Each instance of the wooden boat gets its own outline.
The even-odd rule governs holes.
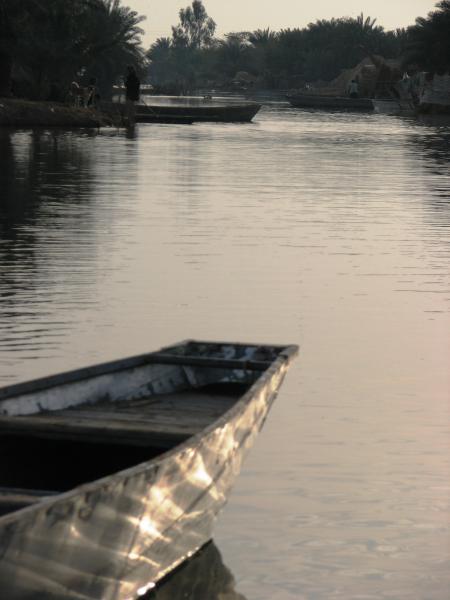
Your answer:
[[[164,124],[180,124],[189,125],[195,123],[195,118],[187,115],[151,114],[147,114],[138,113],[136,116],[135,122],[141,123]]]
[[[211,539],[213,523],[224,503],[244,457],[263,424],[292,358],[297,352],[297,346],[266,346],[188,341],[152,353],[99,365],[0,389],[0,487],[0,588],[5,599],[130,600],[141,596]]]
[[[250,122],[261,108],[261,105],[255,102],[223,99],[192,97],[155,97],[147,97],[145,104],[139,104],[136,108],[136,122],[147,122],[149,118],[153,118],[157,117],[166,119],[176,117],[182,117],[191,119],[195,122]]]
[[[429,77],[424,77],[425,81],[419,94],[417,112],[419,115],[444,116],[444,123],[447,123],[446,116],[450,115],[450,73],[440,75],[435,73],[430,81]]]
[[[416,108],[412,101],[405,100],[401,99],[386,99],[372,99],[373,106],[375,112],[380,114],[401,115],[411,115],[415,113]]]
[[[127,108],[126,103],[101,101],[98,111],[117,125],[125,125],[129,124],[129,118],[127,112]],[[174,114],[166,114],[153,112],[149,112],[144,115],[139,113],[139,122],[153,123],[158,124],[192,124],[195,120],[188,115]]]
[[[331,96],[315,94],[294,94],[292,95],[288,95],[287,98],[293,107],[328,110],[368,111],[373,111],[373,105],[371,99],[367,98],[353,98],[341,96]]]

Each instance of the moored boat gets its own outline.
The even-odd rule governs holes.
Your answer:
[[[214,520],[224,504],[242,461],[263,424],[297,347],[203,342],[190,341],[152,353],[99,365],[0,389],[0,443],[3,460],[0,464],[0,587],[7,600],[66,598],[76,600],[130,600],[142,595],[211,539]]]
[[[287,98],[293,107],[314,109],[331,110],[365,111],[373,111],[373,105],[371,99],[367,98],[353,98],[342,96],[337,96],[314,94],[298,94],[287,95]]]
[[[407,115],[411,115],[415,113],[416,107],[412,101],[405,100],[401,99],[372,99],[373,106],[376,113],[383,114],[400,115],[398,114]]]
[[[195,122],[195,118],[188,115],[182,115],[170,114],[158,113],[154,114],[150,113],[138,113],[135,117],[135,122],[141,123],[164,124],[177,124],[190,125]]]
[[[141,105],[137,105],[134,110],[134,114],[131,116],[125,103],[115,102],[110,102],[102,101],[99,107],[100,113],[108,117],[113,122],[120,126],[121,125],[128,126],[136,122],[136,111],[140,110]],[[178,114],[164,114],[163,112],[147,110],[144,112],[138,112],[139,122],[158,124],[178,124],[189,125],[193,123],[194,119],[188,115]]]
[[[176,117],[183,118],[188,118],[195,122],[250,122],[261,108],[260,104],[251,101],[222,99],[205,97],[162,97],[155,96],[146,98],[145,103],[136,106],[136,122],[147,122],[151,119],[157,117],[167,119]]]

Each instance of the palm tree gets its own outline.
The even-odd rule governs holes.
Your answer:
[[[19,34],[20,29],[29,12],[42,9],[42,7],[37,0],[30,0],[28,3],[23,0],[0,0],[0,96],[9,96],[11,93],[11,75]]]
[[[174,62],[174,50],[171,37],[163,37],[157,39],[152,45],[147,53],[147,58],[149,62],[149,73],[152,84],[161,88],[162,88],[168,84],[170,85],[177,77],[176,66]]]
[[[262,30],[260,29],[253,32],[249,33],[248,37],[248,41],[255,47],[259,46],[266,47],[277,40],[277,34],[268,28]]]
[[[19,0],[0,0],[0,88],[3,92],[10,88],[11,67],[13,62],[22,68],[34,83],[34,94],[44,98],[53,80],[62,88],[73,79],[80,70],[92,71],[102,79],[105,87],[110,86],[127,63],[143,64],[144,56],[140,43],[141,30],[139,26],[144,17],[122,5],[119,0]]]
[[[85,69],[90,74],[98,78],[98,83],[103,95],[110,96],[112,86],[125,71],[127,65],[132,65],[139,70],[143,69],[145,62],[145,54],[140,42],[143,31],[140,25],[145,18],[129,8],[121,5],[121,0],[95,0],[89,19],[86,25],[86,36],[84,50]]]
[[[377,20],[377,18],[373,19],[369,16],[365,19],[363,13],[362,13],[356,18],[355,23],[360,29],[362,33],[366,34],[371,32],[375,30],[376,29],[375,24]]]
[[[244,71],[248,68],[250,44],[248,39],[249,35],[247,32],[234,32],[226,35],[224,39],[218,41],[215,52],[216,56],[216,69],[224,78],[232,79],[238,71]]]
[[[15,41],[15,35],[12,27],[11,20],[6,0],[0,0],[0,97],[9,96],[11,92],[11,80],[12,60],[11,49]]]
[[[435,5],[438,10],[430,12],[426,18],[420,17],[416,19],[416,24],[408,30],[410,41],[406,55],[406,62],[412,63],[415,62],[419,67],[428,71],[444,73],[450,71],[450,0],[442,0]]]
[[[252,60],[253,70],[257,72],[262,78],[267,86],[272,87],[275,83],[280,73],[283,69],[283,65],[278,60],[279,54],[277,46],[278,35],[268,28],[263,30],[259,29],[249,34],[248,39],[252,47]]]

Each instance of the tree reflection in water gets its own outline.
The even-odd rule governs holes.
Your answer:
[[[235,581],[232,573],[223,563],[221,555],[215,543],[211,542],[206,546],[190,560],[183,565],[174,573],[165,580],[153,591],[144,597],[144,600],[247,600],[244,596],[235,590]]]
[[[13,366],[15,353],[24,352],[29,360],[42,356],[54,356],[59,353],[60,341],[67,333],[75,309],[83,309],[90,297],[92,286],[96,280],[96,274],[86,267],[97,254],[97,238],[95,228],[96,207],[93,191],[93,168],[92,145],[88,143],[96,133],[74,133],[61,130],[7,130],[0,130],[0,349],[7,367],[6,379],[15,377]]]

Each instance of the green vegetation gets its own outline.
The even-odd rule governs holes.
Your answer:
[[[121,0],[0,0],[0,96],[14,95],[37,99],[63,99],[72,80],[85,84],[94,76],[102,98],[109,98],[113,85],[119,82],[127,64],[132,64],[143,73],[148,63],[151,82],[158,91],[179,93],[201,88],[253,87],[280,89],[299,87],[308,82],[331,81],[343,71],[354,67],[367,56],[397,59],[402,69],[412,65],[418,69],[441,73],[450,71],[450,0],[441,0],[427,17],[417,19],[415,24],[406,29],[386,31],[373,19],[362,14],[356,18],[345,17],[328,20],[319,20],[303,28],[230,32],[221,39],[215,37],[216,24],[208,15],[201,0],[193,0],[192,4],[179,11],[179,23],[173,27],[170,37],[158,38],[145,55],[141,43],[142,32],[140,25],[144,18],[122,4]]]
[[[319,20],[303,28],[286,29],[276,32],[269,29],[250,32],[232,32],[219,39],[213,37],[215,24],[208,16],[200,0],[195,0],[190,7],[180,10],[180,24],[172,29],[172,36],[158,39],[151,47],[147,55],[150,62],[150,77],[157,90],[169,92],[180,92],[202,87],[228,87],[241,84],[246,87],[253,85],[264,88],[282,88],[299,87],[309,82],[334,80],[344,69],[354,68],[364,57],[377,55],[395,60],[404,68],[413,63],[420,68],[431,70],[449,70],[450,20],[450,0],[443,0],[437,4],[438,10],[423,18],[418,18],[415,25],[405,29],[386,31],[373,19],[362,14],[356,18],[346,17],[328,20]]]
[[[410,28],[408,32],[409,38],[408,50],[405,60],[410,63],[416,63],[419,68],[431,72],[437,72],[442,74],[450,71],[450,0],[444,0],[437,3],[436,7],[438,10],[430,12],[427,18],[420,17],[416,19],[416,25]]]
[[[195,0],[189,8],[180,11],[180,26],[172,28],[172,37],[158,39],[149,50],[151,83],[162,89],[172,88],[181,90],[204,86],[229,86],[232,82],[239,83],[239,76],[262,87],[271,88],[293,87],[309,81],[334,79],[344,69],[353,67],[369,53],[398,58],[402,54],[407,38],[406,30],[387,32],[370,17],[345,18],[317,21],[302,29],[290,29],[274,32],[269,29],[250,32],[236,32],[227,34],[223,40],[213,38],[214,22],[208,17],[200,0]],[[196,37],[187,33],[186,20],[188,14],[189,31],[204,32]],[[210,24],[207,30],[202,29],[205,22]]]
[[[207,14],[201,0],[193,0],[192,5],[179,11],[179,25],[172,27],[172,38],[159,38],[152,46],[147,55],[151,63],[151,70],[152,80],[167,91],[180,92],[195,86],[198,80],[204,78],[208,71],[213,71],[215,66],[211,59],[210,53],[216,43],[214,36],[216,24]]]
[[[179,25],[172,28],[172,36],[174,45],[189,49],[199,49],[203,47],[208,47],[212,43],[216,25],[214,21],[208,16],[204,7],[200,0],[194,0],[191,5],[185,9],[181,9],[179,13],[180,21]]]
[[[106,95],[111,91],[112,85],[124,71],[127,64],[133,64],[138,67],[144,63],[144,54],[140,44],[141,29],[139,25],[144,18],[122,5],[119,0],[34,0],[0,0],[0,95],[8,95],[13,87],[14,93],[32,98],[46,98],[65,94],[72,80],[93,77],[98,78],[98,86],[102,94]]]

